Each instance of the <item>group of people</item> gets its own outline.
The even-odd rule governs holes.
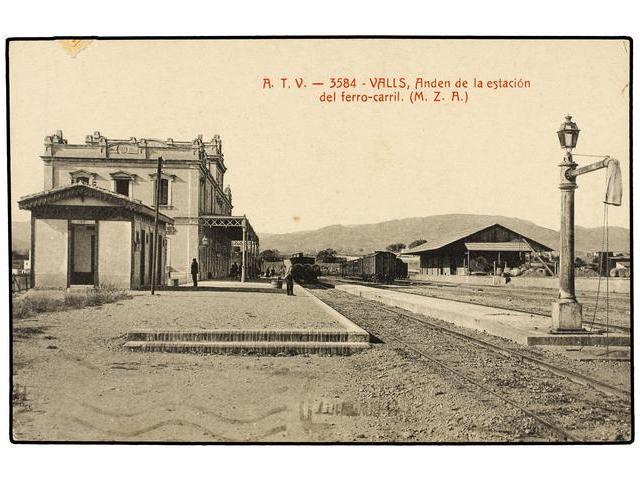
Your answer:
[[[284,264],[281,269],[280,275],[276,275],[275,268],[267,269],[265,273],[266,278],[281,276],[285,280],[286,284],[287,295],[293,295],[293,270],[291,261],[285,260]],[[193,257],[191,265],[191,274],[194,288],[198,286],[199,266],[197,260]],[[235,279],[240,273],[240,269],[234,261],[230,269],[230,276]]]

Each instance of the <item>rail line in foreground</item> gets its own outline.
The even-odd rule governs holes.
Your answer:
[[[377,310],[382,310],[421,325],[435,332],[451,336],[497,355],[501,358],[508,357],[543,370],[582,386],[590,387],[597,391],[621,400],[626,404],[630,404],[630,392],[622,388],[608,384],[599,380],[550,363],[523,353],[446,327],[395,308],[391,308],[374,301],[358,297],[358,301],[365,302]],[[429,362],[433,363],[458,378],[509,405],[553,432],[563,441],[576,442],[581,442],[585,441],[575,434],[570,432],[557,423],[537,413],[482,382],[475,379],[456,368],[449,365],[444,361],[435,357],[399,335],[388,331],[382,332],[369,331],[373,335],[382,339],[389,339]],[[321,284],[317,287],[324,290],[331,288]]]

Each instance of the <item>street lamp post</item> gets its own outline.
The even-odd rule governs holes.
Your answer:
[[[559,131],[557,132],[561,146],[566,151],[563,160],[559,165],[561,176],[559,188],[561,192],[561,210],[559,288],[558,300],[552,305],[552,331],[557,332],[566,332],[582,330],[582,305],[577,302],[575,294],[575,277],[574,264],[575,256],[574,197],[577,186],[576,177],[571,174],[578,165],[573,161],[572,150],[576,146],[580,130],[568,114]]]
[[[567,115],[557,134],[562,148],[565,149],[565,156],[560,164],[561,176],[559,188],[561,192],[561,212],[559,284],[559,291],[558,300],[552,304],[552,332],[559,333],[584,332],[582,325],[582,306],[577,301],[575,293],[575,264],[574,194],[577,188],[576,177],[601,169],[612,167],[619,171],[619,162],[613,158],[605,155],[603,159],[579,168],[573,160],[572,150],[576,147],[578,136],[580,131],[570,115]],[[606,204],[621,205],[621,183],[617,187],[618,195],[613,195],[610,199],[608,190],[605,199]]]

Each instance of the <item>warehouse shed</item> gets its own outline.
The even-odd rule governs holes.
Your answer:
[[[443,233],[425,243],[402,252],[403,255],[415,255],[420,257],[420,275],[436,276],[441,275],[467,275],[480,272],[483,266],[496,262],[496,266],[511,268],[519,266],[524,262],[542,252],[551,252],[551,248],[526,236],[497,223],[460,232]]]

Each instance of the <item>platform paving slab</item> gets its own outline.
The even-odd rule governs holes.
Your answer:
[[[305,354],[348,355],[369,348],[369,344],[364,342],[351,342],[345,341],[333,342],[292,341],[284,342],[272,341],[240,342],[227,341],[221,342],[198,342],[194,341],[178,342],[144,341],[129,341],[123,347],[132,351],[176,353],[215,354],[259,354],[263,355],[286,354],[290,355]]]
[[[369,334],[297,284],[294,289],[294,296],[278,295],[265,295],[254,291],[239,282],[205,282],[210,285],[224,283],[231,287],[226,290],[196,289],[178,289],[164,292],[146,301],[136,314],[135,327],[128,330],[124,348],[131,351],[189,353],[230,353],[291,354],[300,353],[349,354],[369,347]],[[262,289],[271,288],[269,284],[255,282]]]
[[[551,318],[543,316],[497,308],[458,302],[424,296],[420,296],[394,291],[387,291],[366,286],[345,284],[334,287],[348,293],[420,314],[436,318],[459,326],[481,331],[525,345],[605,345],[626,346],[630,345],[630,337],[622,334],[551,334]]]

